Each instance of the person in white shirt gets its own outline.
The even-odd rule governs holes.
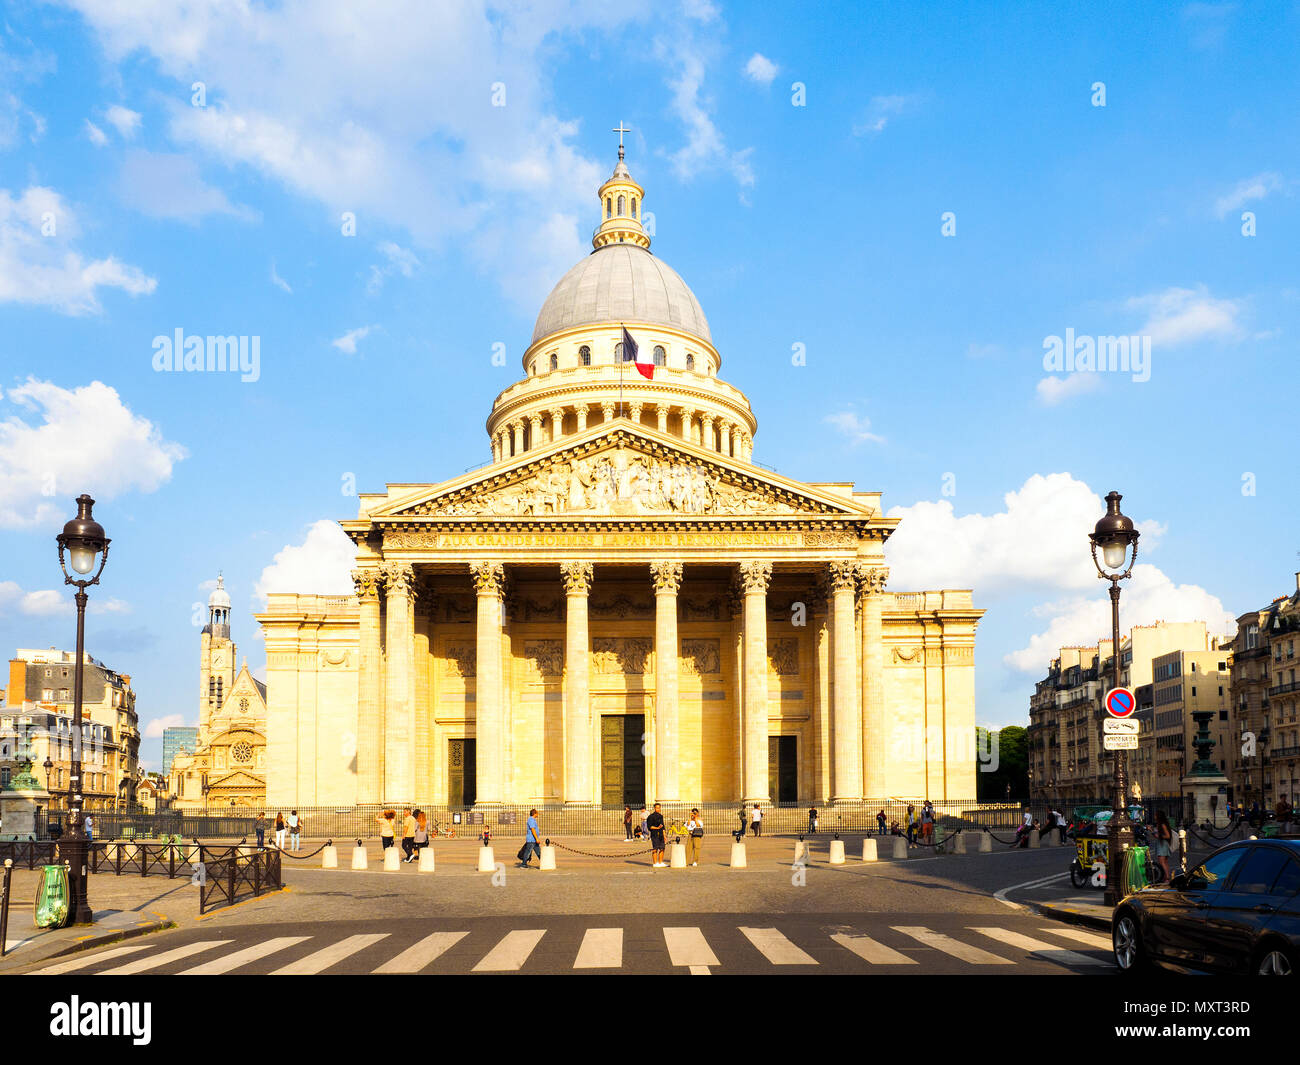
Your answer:
[[[690,866],[697,866],[703,834],[703,826],[701,817],[698,809],[692,809],[690,818],[685,825],[687,836],[687,861]]]
[[[751,815],[751,830],[754,837],[757,837],[761,835],[762,812],[758,803],[754,803]]]

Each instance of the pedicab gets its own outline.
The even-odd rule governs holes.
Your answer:
[[[1108,823],[1114,811],[1108,806],[1093,805],[1076,807],[1072,811],[1071,834],[1076,846],[1076,854],[1071,863],[1070,870],[1071,883],[1076,889],[1088,886],[1101,890],[1105,890],[1108,866]],[[1131,805],[1129,809],[1129,815],[1136,827],[1141,825],[1143,814],[1141,805]]]

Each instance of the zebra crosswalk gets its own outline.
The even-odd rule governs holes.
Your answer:
[[[35,970],[34,975],[178,975],[370,973],[376,974],[568,972],[723,973],[912,971],[1013,971],[1019,966],[1041,971],[1099,972],[1112,965],[1108,936],[1065,925],[1024,923],[1017,928],[952,917],[941,928],[914,924],[871,923],[871,928],[806,921],[783,926],[738,924],[711,917],[696,925],[662,925],[648,918],[608,919],[588,928],[582,918],[568,918],[555,927],[509,928],[509,921],[467,922],[468,928],[412,931],[409,927],[380,926],[385,930],[343,934],[268,934],[251,925],[213,935],[178,933],[147,942],[131,943],[59,961]]]

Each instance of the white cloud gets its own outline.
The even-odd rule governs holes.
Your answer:
[[[50,589],[26,592],[14,580],[0,581],[0,617],[11,610],[24,615],[39,617],[73,613],[73,605],[71,595]]]
[[[125,139],[131,139],[141,127],[141,115],[137,112],[131,110],[120,105],[115,104],[108,107],[104,114],[106,121],[117,129],[119,135]]]
[[[875,135],[883,132],[890,120],[903,113],[915,103],[914,98],[904,95],[874,96],[862,121],[852,127],[853,136]]]
[[[1286,188],[1281,174],[1271,171],[1266,171],[1252,177],[1241,180],[1231,191],[1217,199],[1215,208],[1217,216],[1221,219],[1252,201],[1265,199],[1270,193]]]
[[[98,291],[102,288],[117,288],[133,296],[153,293],[157,281],[136,268],[111,257],[88,262],[70,246],[79,229],[77,215],[53,189],[32,185],[16,198],[6,189],[0,189],[0,301],[46,306],[71,316],[99,312]]]
[[[181,445],[165,440],[156,425],[127,408],[115,390],[99,381],[70,390],[31,377],[0,399],[0,528],[31,528],[62,523],[70,514],[68,499],[85,490],[99,500],[110,500],[132,490],[153,492],[170,479],[174,465],[189,454]],[[97,442],[94,448],[84,446],[87,439]]]
[[[87,136],[96,147],[102,147],[106,145],[108,139],[106,134],[96,125],[87,119],[84,124],[85,131]]]
[[[357,342],[367,336],[376,326],[366,326],[348,331],[342,336],[330,342],[333,346],[347,354],[355,354],[357,349]]]
[[[746,76],[756,83],[766,86],[771,84],[780,69],[778,65],[757,51],[748,61],[744,69]]]
[[[1205,339],[1235,339],[1243,333],[1239,319],[1244,311],[1244,301],[1217,298],[1210,295],[1205,285],[1193,289],[1171,287],[1163,291],[1129,299],[1127,303],[1128,308],[1146,311],[1148,318],[1137,332],[1151,336],[1153,348],[1159,346],[1170,347]]]
[[[377,247],[387,261],[384,265],[372,264],[370,279],[366,289],[372,294],[379,291],[388,277],[398,273],[407,278],[412,277],[416,268],[422,264],[414,253],[390,241],[383,241]]]
[[[247,208],[232,205],[222,191],[205,183],[202,179],[196,161],[186,155],[135,150],[128,153],[123,161],[118,184],[119,197],[127,206],[149,217],[195,223],[209,214],[227,214],[246,220],[256,220],[257,213]]]
[[[1042,378],[1036,386],[1037,397],[1044,404],[1050,406],[1056,405],[1068,398],[1096,390],[1100,385],[1100,376],[1093,373],[1077,372],[1064,377],[1050,376]]]
[[[420,250],[474,245],[497,225],[515,228],[519,217],[565,218],[568,228],[558,248],[535,241],[512,247],[512,256],[476,263],[493,273],[511,299],[532,310],[575,257],[558,259],[583,246],[596,220],[595,188],[613,160],[596,165],[573,148],[579,125],[553,113],[554,43],[594,32],[623,31],[627,24],[647,16],[639,7],[581,2],[564,5],[466,5],[404,0],[369,7],[361,18],[352,0],[290,0],[276,4],[113,4],[95,0],[72,0],[112,62],[135,62],[142,51],[175,87],[163,124],[174,143],[197,149],[228,168],[250,168],[327,207],[336,223],[341,211],[355,212],[361,236],[376,234],[379,226],[402,228]],[[189,85],[199,79],[210,87],[207,107],[189,107]],[[545,288],[520,291],[518,277],[546,277]],[[506,106],[493,106],[493,83],[503,84]],[[667,11],[660,21],[681,24],[686,15]]]
[[[666,83],[672,93],[671,110],[686,128],[686,144],[668,156],[679,180],[687,181],[701,173],[721,168],[729,171],[743,192],[756,182],[749,159],[753,149],[731,150],[713,119],[713,101],[703,94],[706,71],[704,55],[688,36],[683,39],[658,39],[655,48],[656,56],[673,70]]]
[[[353,594],[351,571],[355,564],[355,546],[334,520],[319,520],[309,527],[304,541],[297,545],[287,545],[276,554],[271,564],[264,568],[255,586],[255,595],[264,603],[268,594],[275,592],[293,592],[301,594]]]
[[[1132,578],[1123,584],[1121,620],[1124,634],[1133,627],[1158,622],[1205,621],[1210,634],[1225,634],[1236,630],[1233,618],[1218,598],[1197,585],[1177,584],[1155,566],[1147,564],[1134,565]],[[1109,638],[1111,623],[1111,608],[1108,596],[1094,594],[1072,598],[1040,607],[1034,614],[1051,617],[1047,628],[1033,635],[1025,646],[1007,654],[1003,660],[1008,666],[1027,673],[1042,673],[1063,646],[1095,644],[1099,638]]]
[[[897,590],[972,587],[978,602],[1017,593],[1043,597],[1031,615],[1047,622],[1024,646],[1006,655],[1003,662],[1020,671],[1041,672],[1063,645],[1092,643],[1109,631],[1110,607],[1091,559],[1088,535],[1106,509],[1103,500],[1088,485],[1067,473],[1030,476],[1019,490],[1005,494],[1001,512],[958,516],[949,499],[889,509],[888,516],[903,520],[886,545],[892,584]],[[1197,585],[1178,585],[1155,566],[1145,563],[1135,566],[1133,576],[1124,586],[1124,628],[1161,621],[1205,620],[1213,633],[1226,632],[1231,618],[1218,599]],[[1166,527],[1154,521],[1138,521],[1140,551],[1147,556],[1166,532]]]
[[[279,275],[277,271],[276,265],[273,260],[271,265],[270,278],[271,282],[288,294],[292,294],[293,291],[288,282]]]
[[[144,731],[144,737],[148,739],[158,739],[162,737],[165,729],[175,727],[182,727],[187,724],[182,714],[176,713],[152,719],[146,725]]]
[[[830,414],[824,417],[823,421],[827,424],[834,425],[854,446],[867,442],[884,443],[884,438],[870,431],[870,419],[851,411],[845,411]]]

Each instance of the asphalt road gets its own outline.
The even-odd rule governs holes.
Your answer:
[[[26,971],[90,975],[468,973],[803,974],[834,973],[1050,975],[1113,973],[1107,936],[1039,916],[1014,903],[1020,898],[1074,893],[1065,877],[1042,884],[1068,867],[1067,850],[1001,851],[986,855],[942,856],[920,853],[908,860],[831,866],[816,859],[803,870],[791,864],[788,843],[751,850],[750,868],[734,871],[717,859],[690,870],[654,870],[635,859],[579,864],[546,873],[503,866],[496,877],[477,873],[454,851],[436,873],[330,870],[295,865],[286,872],[287,891],[198,917],[196,900],[179,893],[168,897],[166,910],[178,929],[32,965]]]

